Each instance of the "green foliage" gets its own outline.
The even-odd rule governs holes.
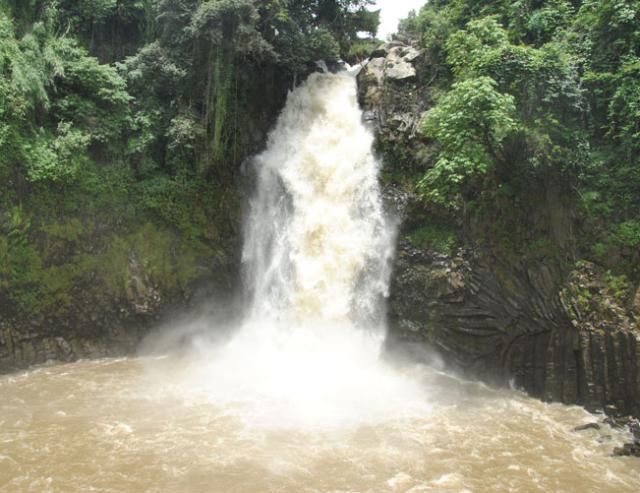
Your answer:
[[[310,59],[335,59],[339,57],[340,53],[340,47],[337,41],[329,30],[325,28],[319,28],[308,35],[308,55]]]
[[[348,52],[345,57],[348,62],[353,64],[361,62],[368,58],[374,49],[378,47],[381,43],[381,41],[376,39],[364,39],[362,40],[358,40],[353,42],[350,47]]]
[[[497,190],[509,168],[517,167],[529,175],[552,165],[564,170],[579,167],[585,155],[586,144],[580,127],[585,106],[575,73],[560,44],[551,41],[539,48],[512,43],[507,29],[501,23],[497,14],[469,21],[463,28],[451,33],[444,43],[447,64],[453,76],[453,85],[428,117],[424,128],[427,135],[437,140],[442,145],[442,152],[435,165],[425,175],[421,182],[426,197],[437,202],[453,204],[455,196],[461,192],[469,199],[482,189]],[[487,174],[495,169],[491,179],[480,182],[472,178]],[[429,19],[437,15],[431,10],[423,10],[422,18]]]
[[[512,38],[536,46],[552,41],[557,32],[570,26],[572,18],[575,13],[572,2],[564,0],[550,0],[542,2],[535,0],[518,0],[510,6],[509,18],[511,26],[510,31]]]
[[[618,224],[613,228],[611,241],[615,245],[622,248],[627,248],[636,250],[640,250],[640,220],[636,219],[632,219]]]
[[[361,42],[357,35],[360,32],[368,33],[371,38],[375,37],[379,21],[379,11],[369,11],[366,7],[375,2],[369,0],[274,0],[263,3],[259,6],[263,36],[274,48],[278,61],[289,70],[297,71],[302,69],[305,61],[321,59],[330,60],[341,56],[347,58],[353,46]]]
[[[70,182],[74,180],[82,166],[88,162],[86,151],[91,138],[81,131],[73,128],[69,122],[60,122],[55,136],[49,135],[43,131],[35,135],[24,145],[23,150],[26,161],[26,171],[28,180],[35,182],[41,181],[60,182]]]
[[[612,271],[607,271],[604,276],[604,281],[609,291],[614,299],[624,303],[631,293],[631,289],[632,287],[626,275],[615,275],[610,272]]]
[[[640,57],[631,57],[624,60],[616,77],[616,88],[609,103],[608,110],[609,129],[607,134],[622,147],[621,152],[626,153],[629,159],[639,156],[640,150]]]
[[[164,228],[160,228],[152,223],[148,222],[143,224],[132,234],[123,236],[115,235],[108,239],[107,248],[104,253],[96,258],[92,267],[98,275],[103,278],[111,295],[121,298],[128,294],[129,285],[133,278],[131,268],[133,259],[139,262],[143,272],[148,275],[152,285],[168,290],[183,289],[189,281],[197,275],[197,263],[199,256],[211,256],[212,252],[205,246],[181,241]]]
[[[466,75],[472,75],[477,71],[478,65],[482,63],[482,59],[485,52],[501,48],[508,44],[507,33],[497,21],[495,17],[491,16],[470,22],[464,30],[457,31],[450,36],[446,42],[447,60],[449,64],[453,69],[455,75],[462,78]]]
[[[454,231],[449,227],[435,223],[430,223],[415,230],[408,235],[409,241],[416,247],[424,249],[430,249],[441,253],[452,254],[457,242]]]
[[[533,237],[524,235],[516,249],[521,252],[528,251],[527,245],[549,237],[549,231],[540,231],[525,212],[537,206],[529,202],[543,198],[550,183],[556,184],[566,202],[562,207],[578,206],[580,227],[578,250],[583,254],[617,272],[627,271],[635,281],[640,276],[636,222],[640,209],[640,4],[634,0],[577,1],[555,0],[529,0],[485,2],[462,0],[432,0],[401,22],[400,30],[419,39],[427,53],[437,105],[425,115],[424,134],[435,141],[436,158],[423,159],[423,175],[416,181],[427,202],[444,205],[465,213],[464,224],[492,223],[508,229],[493,232],[493,237],[514,237],[514,223],[531,230]],[[504,132],[492,135],[491,117],[496,111],[507,119]],[[476,103],[481,99],[495,102],[494,113]],[[484,92],[472,85],[484,86]]]
[[[442,149],[436,163],[425,175],[419,185],[425,196],[439,203],[444,203],[455,198],[457,194],[462,193],[468,188],[471,180],[488,173],[496,160],[502,160],[503,141],[512,133],[517,130],[517,124],[513,117],[515,110],[513,97],[496,91],[496,82],[486,76],[456,83],[439,104],[425,115],[423,127],[425,133],[438,141]]]
[[[455,20],[451,14],[451,6],[445,4],[437,9],[426,3],[425,5],[417,14],[413,10],[407,19],[401,20],[399,26],[399,31],[420,39],[422,45],[426,50],[428,55],[427,59],[431,61],[432,68],[436,77],[440,76],[440,80],[447,77],[450,68],[446,65],[446,54],[445,47],[450,35],[456,30],[455,24]]]
[[[37,22],[22,39],[16,39],[9,18],[0,13],[3,36],[0,40],[0,71],[4,77],[0,87],[0,112],[4,117],[0,129],[1,166],[20,169],[27,180],[35,182],[46,181],[65,183],[73,182],[80,168],[89,161],[89,145],[102,146],[106,150],[117,143],[125,126],[130,98],[124,80],[111,66],[102,65],[71,39],[53,35],[54,23],[49,17],[48,23]],[[47,9],[48,15],[54,15]]]
[[[134,54],[139,45],[152,35],[154,27],[153,5],[156,0],[57,0],[59,12],[59,23],[66,29],[71,29],[91,52],[103,62],[109,62],[120,60],[129,55]]]

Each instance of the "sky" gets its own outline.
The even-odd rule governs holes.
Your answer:
[[[416,11],[428,1],[426,0],[377,0],[376,5],[370,8],[374,9],[381,8],[381,22],[377,37],[384,40],[390,34],[397,31],[397,24],[400,19],[406,17],[410,10],[415,9]]]

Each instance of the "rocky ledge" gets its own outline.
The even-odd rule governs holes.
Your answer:
[[[604,421],[614,427],[625,427],[629,429],[632,434],[633,438],[632,442],[624,444],[622,447],[617,447],[612,454],[619,456],[631,456],[640,457],[640,421],[639,419],[629,416],[628,417],[618,418],[606,418]]]
[[[215,275],[203,267],[204,275],[195,279],[184,289],[167,290],[153,280],[136,254],[131,252],[128,263],[126,287],[123,297],[114,297],[105,289],[82,290],[78,290],[73,309],[59,314],[53,312],[47,315],[17,316],[0,316],[0,373],[10,372],[53,361],[68,362],[83,358],[96,358],[122,356],[135,353],[142,339],[164,319],[177,313],[195,309],[202,300],[213,299],[220,300],[220,305],[231,305],[237,282],[235,263],[224,265],[219,263]],[[209,260],[213,266],[215,260]]]

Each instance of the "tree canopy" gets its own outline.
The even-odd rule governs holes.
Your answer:
[[[158,283],[178,287],[196,274],[201,257],[216,258],[234,236],[240,205],[234,185],[241,161],[256,150],[293,84],[302,79],[316,59],[332,60],[348,54],[360,31],[375,32],[379,16],[366,10],[372,2],[365,0],[0,0],[0,247],[0,305],[24,313],[70,305],[71,291],[89,285],[97,275],[121,296],[129,257],[146,245],[139,235],[152,239],[159,251],[144,250]]]

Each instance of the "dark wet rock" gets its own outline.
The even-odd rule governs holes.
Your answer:
[[[401,222],[406,221],[410,212],[410,206],[412,199],[411,194],[401,188],[400,186],[389,185],[383,188],[383,201],[385,205],[385,209],[396,221]]]
[[[637,287],[633,300],[631,309],[635,316],[639,318],[640,318],[640,286]]]
[[[627,425],[629,429],[632,433],[636,442],[640,442],[640,421],[636,418],[630,418],[629,423],[628,421]]]
[[[631,433],[633,437],[634,441],[640,443],[640,420],[633,416],[608,416],[602,421],[614,428],[621,428],[626,427]]]
[[[370,111],[375,110],[380,117],[379,121],[378,132],[384,132],[388,122],[387,116],[392,119],[397,119],[400,114],[404,115],[405,125],[400,129],[403,133],[408,130],[413,131],[417,125],[423,108],[424,100],[417,91],[417,87],[422,84],[422,80],[424,73],[419,71],[419,61],[424,52],[400,42],[396,41],[382,46],[374,51],[371,58],[364,65],[358,76],[358,97],[363,108]],[[398,128],[397,124],[391,126]]]
[[[613,456],[625,456],[640,457],[640,443],[628,443],[620,447],[616,447],[613,452]]]
[[[335,74],[336,73],[342,72],[346,70],[347,66],[346,62],[340,59],[336,60],[334,60],[326,62],[327,67],[329,71],[330,72]]]
[[[134,252],[131,252],[129,256],[128,269],[129,274],[126,292],[127,294],[127,300],[133,312],[139,315],[151,315],[161,305],[161,296],[158,287],[153,284],[145,270],[142,267],[139,260]]]
[[[631,416],[607,416],[602,422],[614,428],[627,428],[632,435],[632,440],[621,447],[617,447],[614,451],[613,454],[617,456],[633,456],[640,457],[640,421],[638,418]]]
[[[385,42],[385,44],[382,44],[377,48],[371,52],[370,57],[370,58],[374,59],[375,58],[383,58],[387,56],[388,52],[388,46]]]
[[[371,122],[377,134],[377,146],[385,155],[387,162],[385,166],[389,168],[405,169],[414,166],[413,157],[420,155],[425,141],[421,138],[420,127],[423,113],[430,103],[429,82],[429,72],[424,61],[424,52],[401,41],[393,41],[378,48],[372,53],[372,57],[364,65],[358,76],[358,98],[366,116],[366,121]]]
[[[629,417],[628,417],[607,416],[607,417],[603,419],[603,423],[608,425],[612,427],[613,428],[621,428],[626,426],[628,422]]]
[[[106,290],[96,297],[94,291],[75,300],[73,312],[61,315],[53,314],[47,316],[17,317],[0,317],[0,373],[10,372],[53,361],[68,362],[83,358],[96,358],[121,356],[135,353],[140,341],[167,316],[193,309],[202,298],[210,299],[227,300],[230,306],[238,280],[231,268],[215,272],[215,279],[207,278],[198,279],[183,290],[167,290],[155,285],[138,257],[131,253],[129,260],[125,294],[121,298],[110,295]]]
[[[584,266],[563,282],[560,267],[547,263],[513,264],[507,259],[492,258],[466,250],[460,250],[451,255],[418,249],[405,240],[399,247],[391,289],[390,306],[390,345],[412,343],[427,345],[438,351],[449,365],[469,376],[503,384],[511,382],[534,396],[550,401],[581,404],[592,411],[603,410],[612,414],[640,414],[640,339],[635,328],[624,312],[608,295],[594,266]],[[588,276],[595,289],[600,289],[597,306],[584,306],[578,286]]]

